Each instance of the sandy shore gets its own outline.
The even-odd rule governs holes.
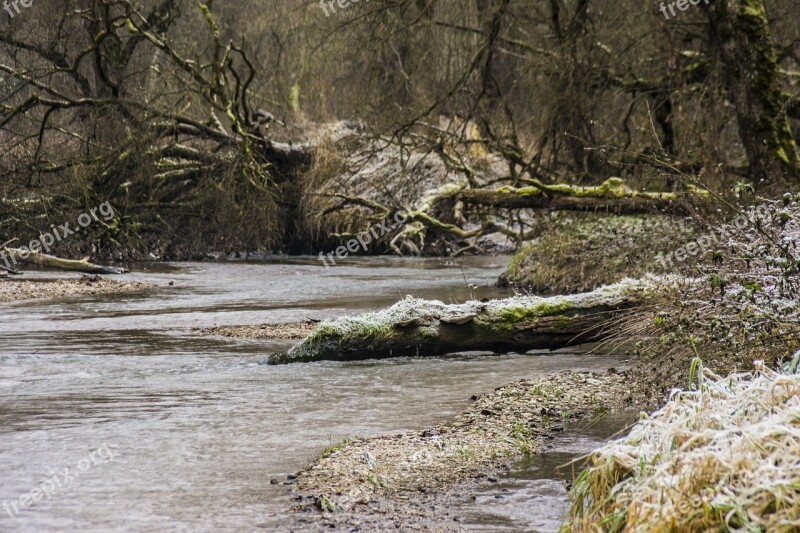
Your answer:
[[[313,331],[317,324],[313,322],[304,322],[300,323],[267,324],[243,326],[221,326],[194,330],[199,334],[204,335],[219,336],[228,338],[251,339],[284,340],[299,340],[304,338]]]
[[[583,373],[558,374],[510,384],[480,397],[473,397],[474,404],[455,419],[420,433],[414,432],[391,436],[348,439],[323,451],[321,458],[293,477],[291,485],[299,502],[295,509],[299,521],[324,527],[348,529],[415,529],[437,531],[458,530],[458,517],[448,516],[448,504],[454,491],[463,491],[478,481],[493,481],[508,470],[524,453],[537,453],[545,440],[563,431],[565,424],[631,404],[631,392],[627,375],[611,370],[606,374]]]
[[[154,285],[140,282],[120,281],[94,276],[85,275],[79,278],[41,281],[25,280],[14,278],[6,278],[0,279],[0,303],[50,298],[104,294],[111,294],[136,291],[150,288]]]

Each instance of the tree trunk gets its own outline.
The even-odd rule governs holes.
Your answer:
[[[432,356],[462,351],[525,352],[534,349],[556,349],[604,339],[613,332],[603,326],[618,312],[644,303],[654,286],[651,282],[626,280],[588,293],[547,298],[535,297],[516,297],[488,302],[471,301],[464,304],[450,305],[408,297],[387,309],[321,324],[303,341],[287,352],[270,356],[269,365],[328,360],[342,361],[407,356]]]
[[[473,57],[480,44],[480,33],[460,30],[455,28],[468,28],[481,31],[481,22],[480,3],[475,0],[441,0],[433,4],[436,22],[435,31],[435,41],[439,45],[432,50],[436,63],[436,80],[437,98],[441,98],[452,91],[455,84],[461,82],[472,66]],[[469,75],[468,81],[475,82],[476,72]]]
[[[782,108],[783,103],[778,66],[766,13],[764,0],[716,0],[707,10],[710,22],[712,45],[722,66],[728,97],[735,106],[740,137],[745,148],[753,177],[762,178],[777,170],[794,177],[800,176],[800,158],[793,136]]]

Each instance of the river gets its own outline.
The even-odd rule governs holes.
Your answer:
[[[158,283],[160,288],[122,295],[0,304],[0,511],[0,531],[197,531],[286,530],[291,528],[291,496],[282,482],[313,459],[322,448],[347,436],[420,430],[468,408],[470,396],[521,378],[562,370],[605,368],[620,363],[615,358],[568,351],[486,357],[478,354],[376,361],[265,366],[266,355],[291,345],[285,342],[233,340],[203,337],[192,330],[199,327],[320,319],[388,305],[408,294],[450,302],[505,295],[493,285],[509,258],[472,258],[458,264],[438,259],[366,258],[328,269],[311,259],[230,263],[139,264],[128,279]],[[25,276],[32,278],[57,277],[61,274],[37,272]]]

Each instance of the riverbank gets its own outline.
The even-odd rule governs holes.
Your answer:
[[[234,339],[257,340],[300,340],[306,337],[313,331],[317,324],[316,322],[309,321],[307,322],[283,323],[274,324],[270,323],[253,325],[233,326],[220,326],[198,329],[194,331],[199,335],[215,336]]]
[[[122,281],[112,280],[95,276],[84,275],[79,278],[72,279],[40,280],[0,279],[0,303],[4,303],[51,298],[60,298],[76,296],[116,294],[153,288],[154,285],[141,282]]]
[[[458,530],[458,517],[447,515],[448,502],[477,482],[495,482],[522,456],[539,452],[545,441],[555,438],[569,424],[588,417],[599,417],[608,411],[637,407],[628,374],[611,369],[606,373],[564,373],[522,380],[478,397],[472,396],[473,406],[453,419],[425,431],[366,438],[353,437],[331,446],[322,452],[321,457],[294,477],[291,485],[300,503],[293,509],[301,520],[332,528]]]

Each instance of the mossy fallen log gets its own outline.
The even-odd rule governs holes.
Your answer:
[[[457,194],[457,198],[466,204],[512,209],[529,208],[555,210],[605,212],[617,214],[638,214],[657,213],[677,215],[693,215],[697,204],[707,203],[708,194],[695,188],[681,193],[660,192],[656,193],[636,191],[628,188],[620,178],[610,178],[598,186],[586,187],[570,185],[547,185],[531,180],[531,186],[518,188],[512,187],[503,187],[496,189],[462,189]]]
[[[9,248],[5,248],[1,251],[10,258],[15,264],[18,262],[51,268],[61,270],[95,274],[119,275],[129,272],[125,269],[120,267],[97,265],[89,262],[88,258],[80,260],[72,260],[64,259],[34,251]]]
[[[522,352],[534,349],[555,349],[603,340],[610,332],[604,326],[616,313],[643,304],[656,285],[650,280],[627,280],[583,294],[551,297],[520,296],[487,302],[472,301],[454,305],[408,297],[387,309],[322,323],[305,339],[287,352],[269,356],[269,365],[326,360],[342,361],[405,356],[431,356],[470,350],[485,350],[497,353]]]

